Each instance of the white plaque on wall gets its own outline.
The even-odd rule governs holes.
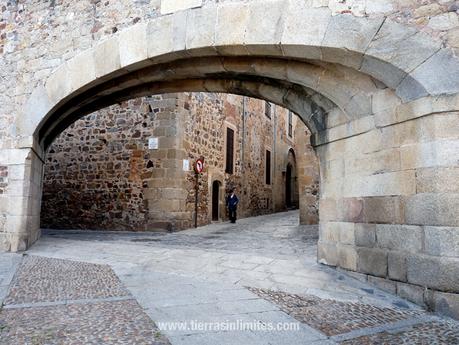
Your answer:
[[[185,159],[183,161],[183,171],[189,171],[190,169],[190,164],[189,160]]]
[[[154,137],[148,139],[148,147],[151,151],[152,150],[158,149],[158,138]]]
[[[168,14],[182,10],[198,7],[202,6],[202,0],[161,0],[161,14]]]

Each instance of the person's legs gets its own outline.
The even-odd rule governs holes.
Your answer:
[[[230,209],[230,219],[231,223],[235,223],[236,217],[235,211],[236,210]]]

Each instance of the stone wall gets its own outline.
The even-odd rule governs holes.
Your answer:
[[[222,94],[188,93],[148,97],[125,102],[84,117],[73,124],[58,137],[48,151],[46,159],[41,218],[42,227],[65,229],[152,230],[156,228],[177,229],[189,228],[193,225],[195,189],[195,175],[192,170],[179,177],[184,158],[192,163],[201,156],[205,157],[206,167],[199,179],[199,225],[208,224],[212,219],[211,193],[213,180],[221,182],[220,199],[220,219],[227,220],[224,200],[229,188],[237,187],[240,200],[239,217],[247,217],[285,210],[285,170],[289,148],[298,154],[299,170],[304,163],[314,165],[315,157],[311,155],[309,163],[302,156],[313,149],[302,136],[308,137],[309,133],[304,124],[293,114],[294,137],[289,138],[287,134],[287,110],[273,105],[271,118],[265,117],[265,102],[247,97]],[[319,196],[310,199],[307,191],[317,189],[318,168],[317,161],[308,176],[303,170],[302,177],[307,184],[302,186],[305,194],[301,201],[302,207],[313,210],[309,223],[317,223],[318,212],[316,206]],[[163,139],[172,136],[179,137],[181,147],[187,157],[172,157],[177,151],[168,151],[165,158],[155,150],[148,150],[148,139],[154,137]],[[225,174],[226,129],[227,125],[235,130],[234,174]],[[272,151],[272,185],[265,185],[265,149]],[[173,120],[162,128],[159,122]],[[183,132],[176,131],[179,124],[183,124]],[[303,140],[300,145],[295,141],[296,135]],[[184,179],[181,189],[177,189],[180,179]],[[179,203],[175,212],[175,202]]]
[[[145,139],[152,129],[152,113],[158,113],[160,109],[155,109],[151,112],[148,104],[141,98],[110,107],[97,113],[86,116],[73,124],[57,138],[49,150],[46,159],[44,179],[41,219],[42,228],[78,229],[139,230],[144,229],[146,212],[143,200],[143,180],[150,172],[154,163],[149,160]]]

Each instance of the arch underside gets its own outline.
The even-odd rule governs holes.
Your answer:
[[[46,149],[57,135],[75,121],[83,116],[116,103],[138,97],[157,94],[192,91],[199,92],[217,92],[238,94],[266,100],[287,108],[298,114],[312,132],[319,137],[327,129],[327,116],[332,112],[339,112],[346,122],[372,115],[371,94],[387,88],[380,83],[371,78],[344,66],[320,63],[316,61],[301,61],[288,59],[252,57],[224,57],[218,56],[181,59],[171,62],[146,67],[109,78],[105,81],[78,91],[62,100],[49,112],[40,125],[37,134],[41,147]]]

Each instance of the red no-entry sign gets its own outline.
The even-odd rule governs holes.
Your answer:
[[[195,170],[197,173],[201,173],[203,171],[204,165],[204,160],[201,158],[200,158],[196,160],[195,169]]]

